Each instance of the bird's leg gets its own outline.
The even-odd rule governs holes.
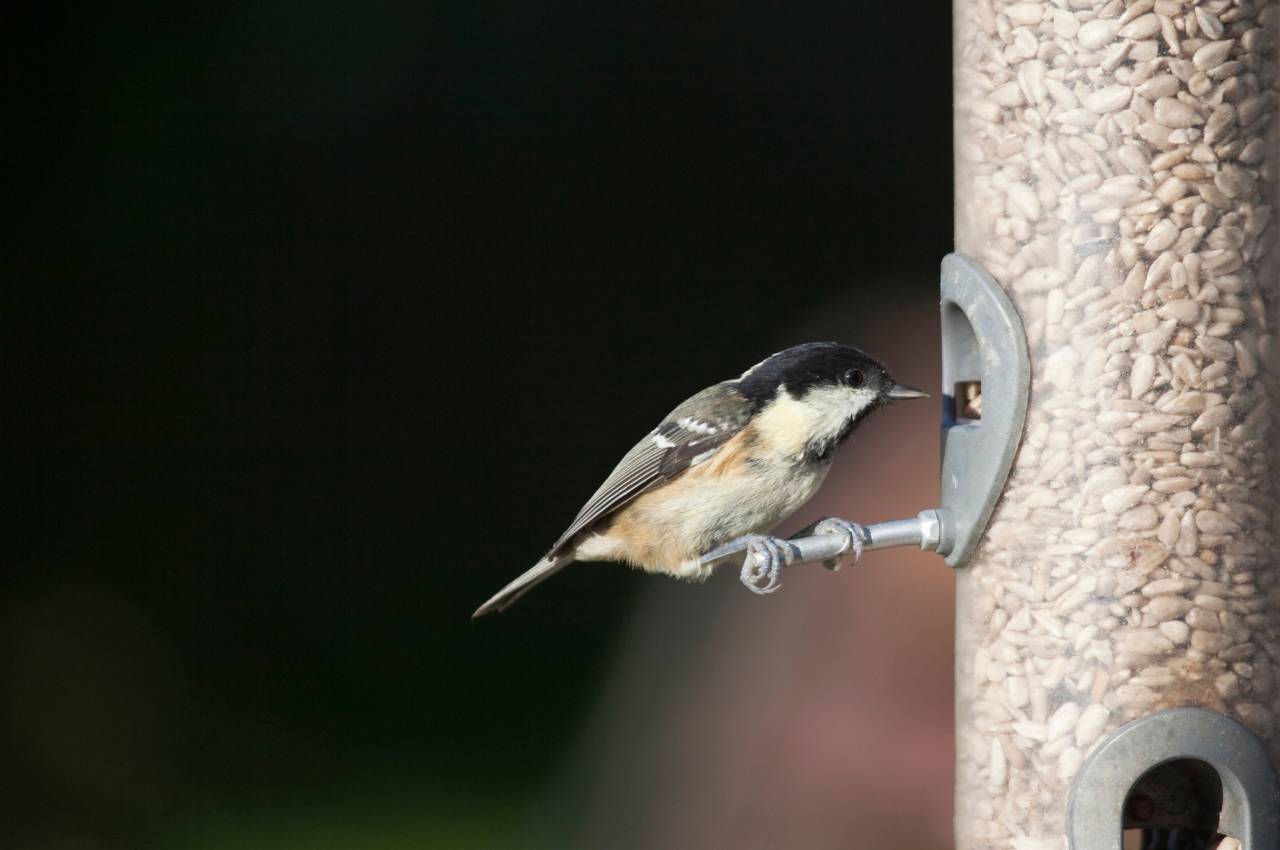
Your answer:
[[[703,555],[699,560],[701,567],[709,570],[722,563],[732,563],[740,567],[740,579],[747,588],[758,594],[771,593],[780,586],[779,575],[783,567],[798,563],[821,561],[828,569],[837,570],[851,552],[854,564],[859,560],[864,549],[871,545],[871,531],[867,527],[836,517],[829,517],[815,523],[787,540],[760,534],[751,534],[736,538]]]
[[[846,558],[852,551],[852,563],[856,564],[860,560],[865,542],[869,538],[865,527],[853,522],[837,517],[828,517],[818,521],[794,535],[791,539],[823,534],[839,535],[846,538],[846,546],[830,558],[823,560],[823,566],[837,572]]]
[[[795,557],[795,550],[786,540],[765,535],[751,534],[738,539],[734,543],[745,544],[746,553],[740,572],[740,581],[751,591],[758,594],[768,594],[780,587],[779,577],[782,567],[789,565]]]

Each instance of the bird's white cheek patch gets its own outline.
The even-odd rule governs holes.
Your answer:
[[[834,439],[840,434],[848,420],[860,413],[875,401],[875,393],[867,389],[832,386],[811,389],[801,401],[783,387],[779,391],[778,397],[757,416],[754,424],[764,443],[773,451],[789,456],[800,455],[810,442]]]

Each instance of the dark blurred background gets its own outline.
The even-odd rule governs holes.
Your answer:
[[[880,349],[909,384],[935,381],[935,268],[951,244],[949,11],[887,3],[282,3],[269,0],[181,12],[141,3],[46,8],[9,27],[5,177],[17,215],[4,241],[5,495],[3,608],[5,847],[25,848],[359,848],[592,845],[609,813],[632,804],[619,737],[644,750],[651,737],[609,727],[620,703],[651,718],[643,700],[691,682],[689,643],[638,663],[650,635],[703,634],[729,616],[750,642],[767,607],[807,581],[818,595],[851,579],[816,571],[761,601],[724,576],[696,588],[603,566],[571,569],[502,617],[469,622],[474,606],[537,559],[624,450],[687,394],[817,333]],[[917,410],[911,447],[890,420],[854,452],[912,456],[908,512],[936,496],[936,416]],[[949,722],[949,621],[941,622],[933,646],[931,736]],[[867,520],[892,518],[854,478],[837,508]],[[946,612],[949,581],[930,561],[910,561],[911,582],[947,582],[929,612]],[[713,671],[734,648],[703,640],[696,655]],[[882,846],[870,827],[841,833],[840,847]],[[911,620],[912,594],[902,591],[890,609]],[[813,677],[843,676],[839,653]],[[677,822],[661,840],[694,846]],[[908,704],[922,684],[909,675],[899,684]],[[805,617],[813,646],[833,645]]]

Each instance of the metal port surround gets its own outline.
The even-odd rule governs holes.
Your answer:
[[[976,261],[954,253],[943,258],[941,280],[942,341],[944,404],[943,415],[941,515],[944,519],[943,546],[937,550],[951,567],[962,566],[976,549],[1005,484],[1022,437],[1030,389],[1030,365],[1021,317],[1004,291]],[[981,387],[980,419],[957,416],[956,386],[972,386],[976,381]]]
[[[1153,770],[1179,760],[1191,760],[1211,767],[1221,788],[1206,789],[1205,798],[1220,794],[1220,811],[1208,813],[1212,821],[1205,828],[1242,840],[1244,850],[1272,850],[1280,846],[1280,783],[1261,740],[1245,726],[1226,716],[1198,708],[1175,708],[1142,717],[1119,728],[1103,741],[1085,761],[1072,784],[1068,813],[1068,827],[1071,850],[1121,850],[1121,836],[1126,817],[1125,805],[1129,796]],[[1160,820],[1187,809],[1196,784],[1206,784],[1203,774],[1189,776],[1189,788],[1169,783],[1154,783],[1144,789],[1150,800],[1152,827],[1161,827]]]

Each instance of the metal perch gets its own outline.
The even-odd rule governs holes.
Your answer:
[[[742,583],[755,593],[770,593],[778,587],[778,574],[783,566],[820,562],[832,569],[838,569],[841,559],[852,551],[855,564],[863,551],[915,545],[925,551],[938,551],[943,541],[943,511],[929,508],[913,518],[862,525],[833,518],[820,521],[787,540],[759,535],[751,535],[734,540],[705,554],[701,560],[708,567],[731,564],[739,567]]]

